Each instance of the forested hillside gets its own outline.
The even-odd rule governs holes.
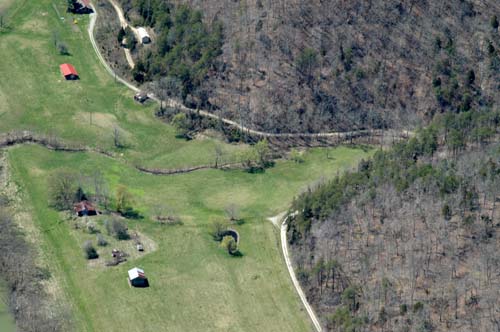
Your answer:
[[[286,132],[359,129],[369,127],[410,127],[429,120],[435,114],[448,110],[465,109],[499,100],[500,38],[496,16],[500,18],[500,3],[495,0],[456,0],[438,1],[416,0],[293,1],[249,0],[242,1],[174,0],[119,0],[132,23],[154,28],[153,46],[135,49],[134,55],[140,62],[139,68],[145,75],[138,75],[139,81],[157,80],[161,76],[170,76],[182,82],[184,99],[191,104],[205,107],[241,122],[245,125],[273,132]],[[190,60],[184,63],[190,69],[181,66],[170,69],[172,57],[164,54],[177,54],[176,45],[190,45],[178,59],[184,58],[189,51]],[[471,104],[470,95],[482,95],[477,104]],[[177,14],[193,10],[194,15],[182,17]],[[159,60],[163,69],[151,70]],[[190,35],[189,42],[181,36],[186,32]],[[186,24],[178,24],[179,16]]]
[[[436,117],[432,124],[407,142],[398,144],[389,150],[377,152],[372,160],[361,162],[357,171],[343,175],[306,192],[296,199],[291,211],[295,213],[289,224],[288,237],[293,253],[297,273],[310,301],[318,312],[326,329],[334,331],[500,331],[500,255],[500,212],[498,208],[500,181],[500,146],[498,142],[500,111],[498,103],[457,113],[451,112]]]

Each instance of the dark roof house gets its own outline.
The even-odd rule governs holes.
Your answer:
[[[80,202],[75,204],[74,206],[74,210],[76,214],[80,217],[85,216],[93,216],[99,214],[97,210],[90,202],[86,201],[82,201]]]
[[[70,64],[65,63],[60,65],[60,69],[62,74],[66,79],[67,80],[75,80],[79,79],[79,76],[75,68]]]

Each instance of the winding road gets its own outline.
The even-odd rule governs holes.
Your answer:
[[[359,130],[343,132],[307,133],[270,133],[252,129],[244,126],[232,120],[224,118],[203,110],[190,108],[187,107],[180,102],[172,99],[167,99],[165,102],[168,107],[176,108],[181,111],[188,113],[194,113],[206,117],[218,120],[243,132],[249,135],[266,138],[333,138],[339,140],[347,140],[357,136],[390,137],[402,139],[406,139],[412,136],[413,132],[406,130]],[[135,92],[139,92],[140,89],[124,79],[118,76],[110,67],[102,55],[95,40],[94,33],[95,24],[98,17],[97,9],[91,4],[93,12],[90,16],[90,22],[88,30],[89,36],[93,47],[99,59],[109,74]],[[161,101],[150,93],[149,97],[158,102]],[[121,17],[120,20],[125,19],[123,15],[117,14]],[[118,6],[118,13],[120,13],[120,7]],[[112,5],[115,2],[111,1]]]
[[[287,234],[287,220],[289,216],[286,211],[273,217],[268,218],[276,227],[280,228],[281,247],[284,259],[293,284],[308,314],[312,322],[316,332],[323,332],[322,327],[313,309],[309,303],[301,286],[297,278],[293,267],[288,249]]]
[[[88,31],[91,43],[94,49],[99,60],[102,64],[107,72],[112,76],[118,81],[126,86],[130,89],[136,92],[140,92],[140,89],[133,85],[117,75],[105,60],[100,51],[95,40],[94,35],[95,24],[98,17],[97,11],[94,5],[90,4],[94,12],[90,14],[90,21]]]
[[[128,26],[133,31],[137,38],[138,34],[136,28],[128,24],[128,22],[125,17],[123,13],[122,8],[113,0],[109,0],[109,1],[114,8],[117,14],[120,21],[120,23],[123,29],[126,29]],[[132,57],[130,50],[127,48],[123,48],[128,63],[130,68],[133,69],[135,68],[135,63]]]
[[[341,132],[313,133],[269,133],[260,131],[245,127],[229,119],[223,118],[203,110],[188,108],[181,103],[173,99],[169,99],[165,101],[168,106],[177,108],[182,111],[196,113],[203,116],[219,120],[226,124],[252,135],[263,137],[296,138],[327,138],[348,139],[353,136],[368,134],[381,137],[387,134],[392,134],[392,137],[407,138],[411,136],[412,132],[404,130],[400,131],[368,130]],[[287,234],[287,217],[285,212],[277,216],[268,219],[275,225],[280,228],[281,247],[287,268],[294,286],[314,326],[316,332],[323,332],[321,325],[313,309],[309,303],[299,283],[294,271],[288,249]],[[98,15],[96,8],[91,4],[94,12],[90,16],[90,23],[88,29],[89,36],[93,47],[100,61],[110,75],[133,91],[139,92],[140,89],[119,76],[113,71],[100,52],[94,37],[94,31],[95,25]],[[120,7],[112,0],[110,0],[118,14],[123,25],[124,17]],[[152,100],[159,102],[158,98],[151,95]]]

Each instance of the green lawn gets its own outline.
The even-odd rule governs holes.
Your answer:
[[[66,1],[58,0],[21,1],[14,1],[8,15],[9,32],[0,33],[0,97],[0,133],[23,129],[56,135],[68,142],[98,147],[124,155],[114,159],[91,153],[73,153],[53,152],[34,145],[11,148],[8,153],[13,178],[20,188],[24,202],[40,234],[38,246],[65,298],[60,300],[68,305],[74,315],[76,331],[311,331],[311,326],[292,285],[281,255],[278,233],[265,218],[286,210],[294,196],[313,182],[354,166],[358,160],[371,154],[365,150],[342,147],[330,150],[328,159],[324,149],[309,150],[304,154],[305,162],[300,164],[282,160],[262,174],[251,174],[238,170],[229,171],[207,170],[180,175],[158,177],[137,172],[130,164],[163,168],[189,166],[213,162],[215,146],[222,146],[229,161],[248,146],[232,145],[209,138],[187,141],[176,139],[172,128],[154,118],[154,106],[141,107],[132,102],[132,93],[114,82],[103,69],[90,45],[86,31],[86,18],[80,19],[77,26],[63,8]],[[98,169],[104,174],[112,193],[118,184],[126,185],[134,194],[136,206],[146,218],[129,222],[130,229],[137,230],[153,242],[157,249],[117,267],[106,268],[99,264],[90,265],[84,258],[81,246],[85,239],[93,238],[64,221],[59,213],[48,207],[47,178],[61,167],[88,175]],[[231,258],[210,238],[209,225],[211,220],[223,217],[223,208],[230,203],[239,204],[245,223],[236,227],[241,235],[242,258]],[[152,207],[166,203],[183,219],[182,226],[159,226],[150,219]],[[126,281],[126,270],[134,266],[144,267],[151,283],[150,289],[130,289]],[[81,74],[79,82],[64,82],[59,72],[59,63],[71,62]],[[129,149],[114,151],[112,133],[114,127],[120,128],[129,143]],[[58,56],[53,44],[53,34],[68,45],[72,57]],[[102,257],[109,257],[111,246],[99,251]],[[61,20],[52,3],[66,20]],[[117,246],[131,246],[124,243],[112,243]],[[93,113],[91,126],[89,112]]]
[[[78,329],[84,331],[120,331],[126,329],[132,331],[310,331],[309,322],[292,286],[281,256],[277,231],[264,218],[285,210],[295,194],[317,178],[331,176],[336,172],[352,165],[360,158],[369,155],[360,149],[337,148],[329,153],[334,158],[327,159],[323,150],[312,150],[305,155],[306,162],[299,164],[282,160],[262,174],[251,174],[241,171],[226,171],[210,170],[181,175],[161,177],[143,174],[121,163],[96,154],[51,152],[36,146],[23,146],[8,151],[14,177],[27,196],[27,203],[32,206],[36,224],[44,236],[43,250],[48,252],[54,274],[63,278],[64,291],[74,305]],[[118,184],[124,184],[134,193],[137,207],[145,216],[144,220],[128,222],[130,229],[138,230],[156,243],[156,251],[118,267],[109,268],[89,266],[83,256],[80,244],[89,236],[75,230],[66,222],[61,222],[61,216],[47,206],[47,177],[62,167],[88,173],[99,168],[113,189]],[[230,258],[209,236],[209,221],[215,218],[223,218],[223,208],[229,203],[240,204],[245,224],[236,227],[241,235],[242,258]],[[168,203],[183,218],[184,226],[159,226],[149,219],[149,209],[157,203]],[[130,289],[126,281],[126,270],[137,265],[145,269],[151,281],[150,289]],[[109,255],[110,247],[101,251],[101,255]]]
[[[73,16],[65,12],[64,1],[16,1],[7,21],[12,28],[10,32],[0,33],[0,60],[0,97],[0,132],[24,129],[57,136],[68,142],[102,148],[110,151],[114,151],[113,136],[114,127],[119,128],[129,148],[119,152],[132,163],[145,166],[166,168],[213,163],[216,145],[222,146],[228,161],[234,160],[236,154],[246,146],[225,144],[209,138],[190,142],[176,138],[173,128],[162,123],[154,117],[156,105],[140,106],[133,101],[133,93],[114,80],[103,68],[90,44],[87,29],[88,16],[78,16],[78,24],[73,24]],[[73,64],[82,78],[78,81],[72,82],[65,81],[60,74],[59,65],[66,62]],[[72,56],[60,56],[54,45],[54,35],[68,46]],[[58,4],[57,9],[65,18],[64,22],[59,18],[53,5]]]

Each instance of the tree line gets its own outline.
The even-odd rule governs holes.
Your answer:
[[[2,281],[6,283],[8,295],[7,303],[12,314],[15,319],[18,331],[35,332],[51,332],[68,331],[72,325],[69,312],[61,305],[54,302],[45,289],[47,282],[51,277],[51,273],[45,268],[40,266],[38,259],[39,255],[26,238],[24,232],[15,224],[11,201],[8,197],[0,196],[0,253],[0,274]]]

